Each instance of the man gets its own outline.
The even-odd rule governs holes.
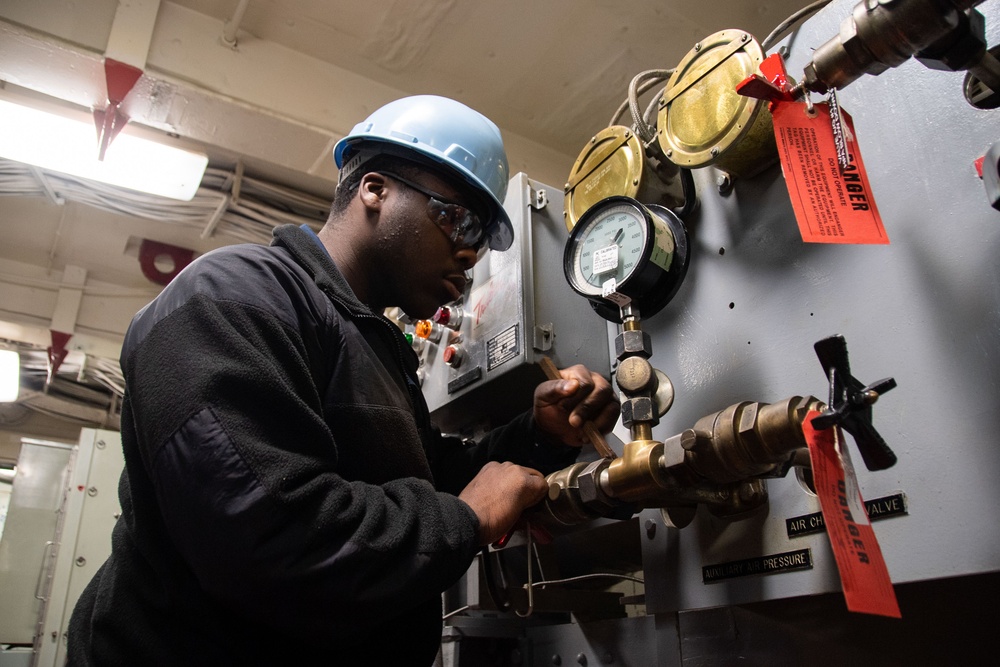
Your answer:
[[[506,534],[524,510],[541,500],[547,490],[542,473],[571,463],[582,440],[583,419],[592,419],[608,431],[619,409],[607,381],[579,366],[562,371],[563,380],[543,383],[535,392],[534,409],[471,446],[434,430],[416,379],[416,356],[382,310],[393,305],[420,319],[463,294],[468,271],[485,245],[501,251],[512,242],[511,223],[501,205],[507,181],[507,161],[496,125],[452,99],[422,96],[400,100],[378,110],[335,147],[341,178],[328,222],[318,235],[294,225],[276,228],[271,246],[235,245],[206,254],[183,271],[129,326],[121,357],[127,387],[122,412],[122,437],[126,463],[119,490],[123,513],[114,531],[112,554],[81,596],[71,621],[68,644],[71,665],[403,665],[432,663],[440,641],[440,593],[464,574],[478,549]]]

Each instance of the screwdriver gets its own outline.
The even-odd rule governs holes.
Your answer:
[[[603,458],[610,460],[617,458],[617,456],[604,437],[591,420],[586,420],[583,425],[583,429],[585,434],[599,455]],[[550,380],[560,380],[562,377],[557,368],[550,358],[543,356],[538,360],[541,367],[546,376]]]

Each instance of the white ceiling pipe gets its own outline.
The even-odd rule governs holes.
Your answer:
[[[249,4],[249,0],[240,0],[238,5],[229,21],[225,22],[222,38],[223,43],[230,47],[235,49],[237,45],[237,41],[236,36],[246,10]]]

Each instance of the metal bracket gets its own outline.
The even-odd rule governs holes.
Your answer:
[[[531,192],[530,206],[537,210],[541,210],[547,207],[548,203],[547,192],[543,189],[538,189],[536,190],[532,189]]]
[[[547,351],[551,349],[554,337],[553,326],[552,322],[543,324],[536,325],[533,330],[533,348],[537,351]]]

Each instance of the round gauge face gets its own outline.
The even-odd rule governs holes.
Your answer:
[[[636,269],[646,249],[649,225],[641,210],[628,203],[616,203],[601,210],[588,220],[581,220],[582,229],[574,229],[575,244],[570,259],[572,266],[566,267],[571,284],[582,293],[590,295],[599,295],[609,287],[609,283],[613,278],[615,286],[625,283]]]

